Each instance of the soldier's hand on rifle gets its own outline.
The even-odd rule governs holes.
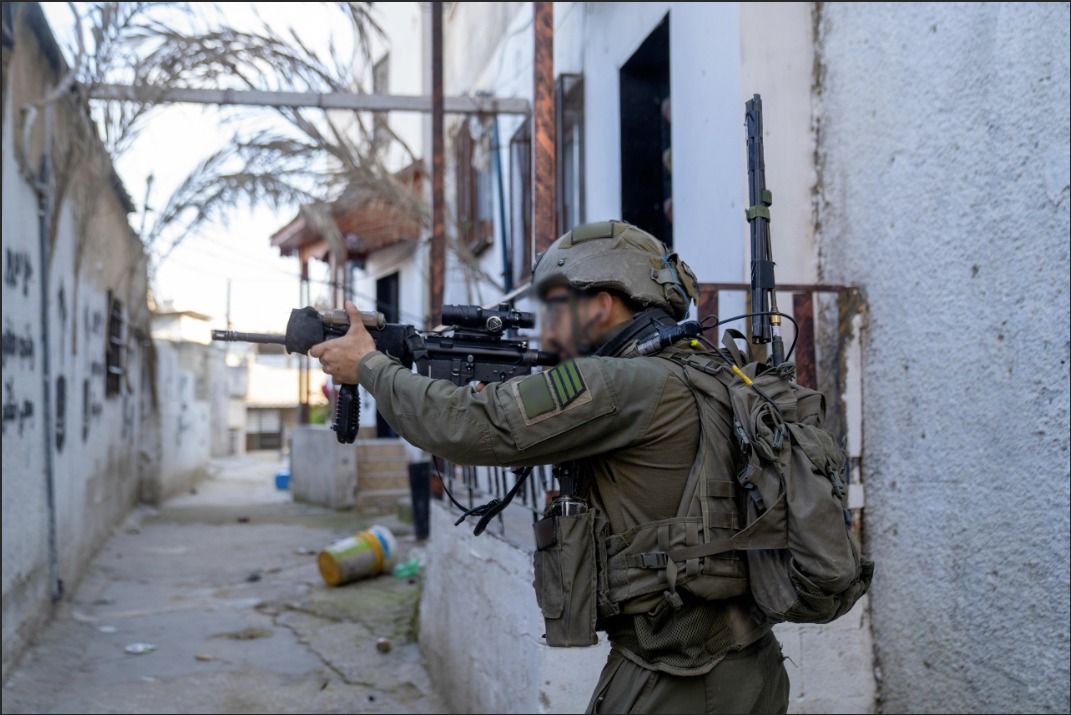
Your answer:
[[[309,351],[310,357],[319,359],[324,372],[332,376],[336,384],[358,384],[358,367],[363,357],[376,349],[375,343],[364,324],[358,308],[351,301],[346,301],[345,309],[349,317],[350,325],[348,332],[343,336],[316,344]]]

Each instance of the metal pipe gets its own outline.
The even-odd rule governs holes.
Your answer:
[[[299,374],[298,379],[299,405],[298,424],[310,424],[311,418],[309,387],[310,383],[310,359],[305,353],[299,356]],[[299,305],[308,305],[311,301],[309,278],[308,263],[306,259],[301,259],[301,276],[299,284]]]
[[[533,243],[535,252],[545,251],[557,236],[556,203],[556,123],[553,51],[553,25],[554,3],[544,2],[533,2],[533,36],[534,40],[532,130]]]
[[[440,312],[444,297],[445,261],[444,178],[444,136],[443,59],[443,9],[441,0],[435,0],[432,5],[432,237],[430,249],[430,300],[428,324],[434,324],[435,316]]]
[[[243,106],[289,107],[305,107],[329,110],[419,112],[433,111],[434,97],[371,94],[294,92],[250,90],[223,90],[180,88],[135,87],[131,85],[101,84],[89,86],[88,91],[90,99],[117,101],[133,101],[151,104],[160,103],[186,103]],[[521,98],[498,98],[487,96],[458,96],[443,98],[444,112],[466,114],[504,114],[527,115],[530,110],[528,100]]]
[[[40,271],[41,279],[41,302],[43,397],[43,430],[45,445],[46,492],[48,519],[49,572],[52,602],[59,601],[63,595],[63,583],[59,576],[55,493],[55,472],[53,452],[53,426],[51,392],[49,299],[50,221],[52,208],[51,173],[51,158],[50,154],[53,130],[53,106],[51,102],[45,105],[44,128],[44,146],[35,188],[38,198]]]
[[[498,117],[493,117],[492,121],[493,129],[492,136],[494,165],[497,183],[499,210],[499,218],[503,257],[503,285],[504,293],[510,293],[513,288],[513,265],[510,235],[506,222],[505,197],[501,157],[501,149]]]

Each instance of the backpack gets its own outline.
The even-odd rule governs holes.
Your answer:
[[[727,356],[719,363],[710,355],[673,351],[665,357],[681,365],[697,396],[714,397],[713,390],[727,390],[733,413],[733,426],[741,457],[736,479],[747,495],[741,508],[741,528],[730,536],[668,552],[673,563],[740,550],[747,554],[749,588],[759,608],[771,622],[827,623],[847,613],[868,590],[873,577],[874,563],[864,558],[852,530],[845,480],[845,456],[830,433],[822,428],[826,408],[823,394],[790,381],[795,367],[789,363],[773,368],[762,362],[746,360],[731,338],[742,337],[737,331],[726,331],[724,345],[737,364],[727,366]]]

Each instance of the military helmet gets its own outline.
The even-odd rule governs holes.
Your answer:
[[[578,226],[557,239],[538,259],[533,269],[533,287],[539,297],[558,284],[581,290],[611,290],[625,295],[641,308],[661,308],[678,320],[685,319],[691,301],[698,301],[698,282],[688,265],[652,235],[630,224],[620,221],[605,221]]]

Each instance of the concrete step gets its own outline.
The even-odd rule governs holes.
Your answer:
[[[403,489],[408,491],[410,487],[408,472],[393,471],[391,472],[375,472],[371,473],[364,471],[360,471],[358,478],[358,492],[366,490],[393,489]]]
[[[356,441],[358,457],[362,459],[367,458],[406,458],[406,451],[404,443],[398,439],[359,439]]]
[[[373,490],[359,490],[357,495],[356,510],[362,512],[374,512],[379,513],[394,512],[399,501],[410,497],[410,489],[375,489]]]
[[[358,455],[357,461],[358,473],[362,475],[373,473],[386,473],[403,472],[408,473],[408,460],[405,456],[391,457],[370,457],[366,458]]]

